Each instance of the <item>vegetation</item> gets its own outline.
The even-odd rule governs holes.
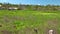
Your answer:
[[[52,10],[48,11],[49,10],[45,11],[39,11],[25,10],[9,10],[11,11],[7,10],[0,10],[0,34],[46,34],[48,33],[48,30],[53,29],[55,33],[56,34],[56,33],[59,34],[60,34],[60,23],[59,19],[60,21],[60,15],[59,17],[60,12],[58,11],[49,12]],[[34,29],[36,28],[37,29],[37,33],[36,33]]]

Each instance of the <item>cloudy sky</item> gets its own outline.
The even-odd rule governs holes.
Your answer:
[[[4,3],[4,2],[8,3],[17,4],[38,4],[45,5],[49,4],[60,5],[60,0],[0,0],[0,2]]]

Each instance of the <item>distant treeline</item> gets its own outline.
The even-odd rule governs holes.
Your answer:
[[[18,4],[20,5],[14,4],[6,3],[2,4],[4,3],[0,3],[1,7],[0,5],[0,9],[8,9],[10,7],[14,7],[19,8],[16,10],[60,10],[60,6],[58,5],[45,5],[47,6],[41,5],[28,5]]]

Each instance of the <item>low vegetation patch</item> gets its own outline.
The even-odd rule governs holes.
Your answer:
[[[0,10],[0,24],[2,24],[2,25],[0,25],[0,30],[2,30],[0,31],[1,33],[4,32],[3,34],[6,33],[10,34],[11,31],[13,34],[29,34],[30,33],[30,34],[35,34],[35,33],[38,33],[38,34],[47,34],[48,31],[49,29],[53,29],[56,33],[60,34],[60,21],[59,21],[60,20],[60,17],[58,11],[55,12],[48,12],[48,11],[47,12],[43,12],[43,11],[30,11],[30,10],[11,10],[10,12],[9,10]],[[1,32],[1,31],[3,31]],[[28,33],[28,32],[30,32]]]

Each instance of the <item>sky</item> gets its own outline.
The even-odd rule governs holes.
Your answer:
[[[56,5],[60,5],[60,0],[0,0],[0,3],[5,3],[3,2],[7,3],[18,4],[28,4],[39,5],[49,5],[47,4]]]

